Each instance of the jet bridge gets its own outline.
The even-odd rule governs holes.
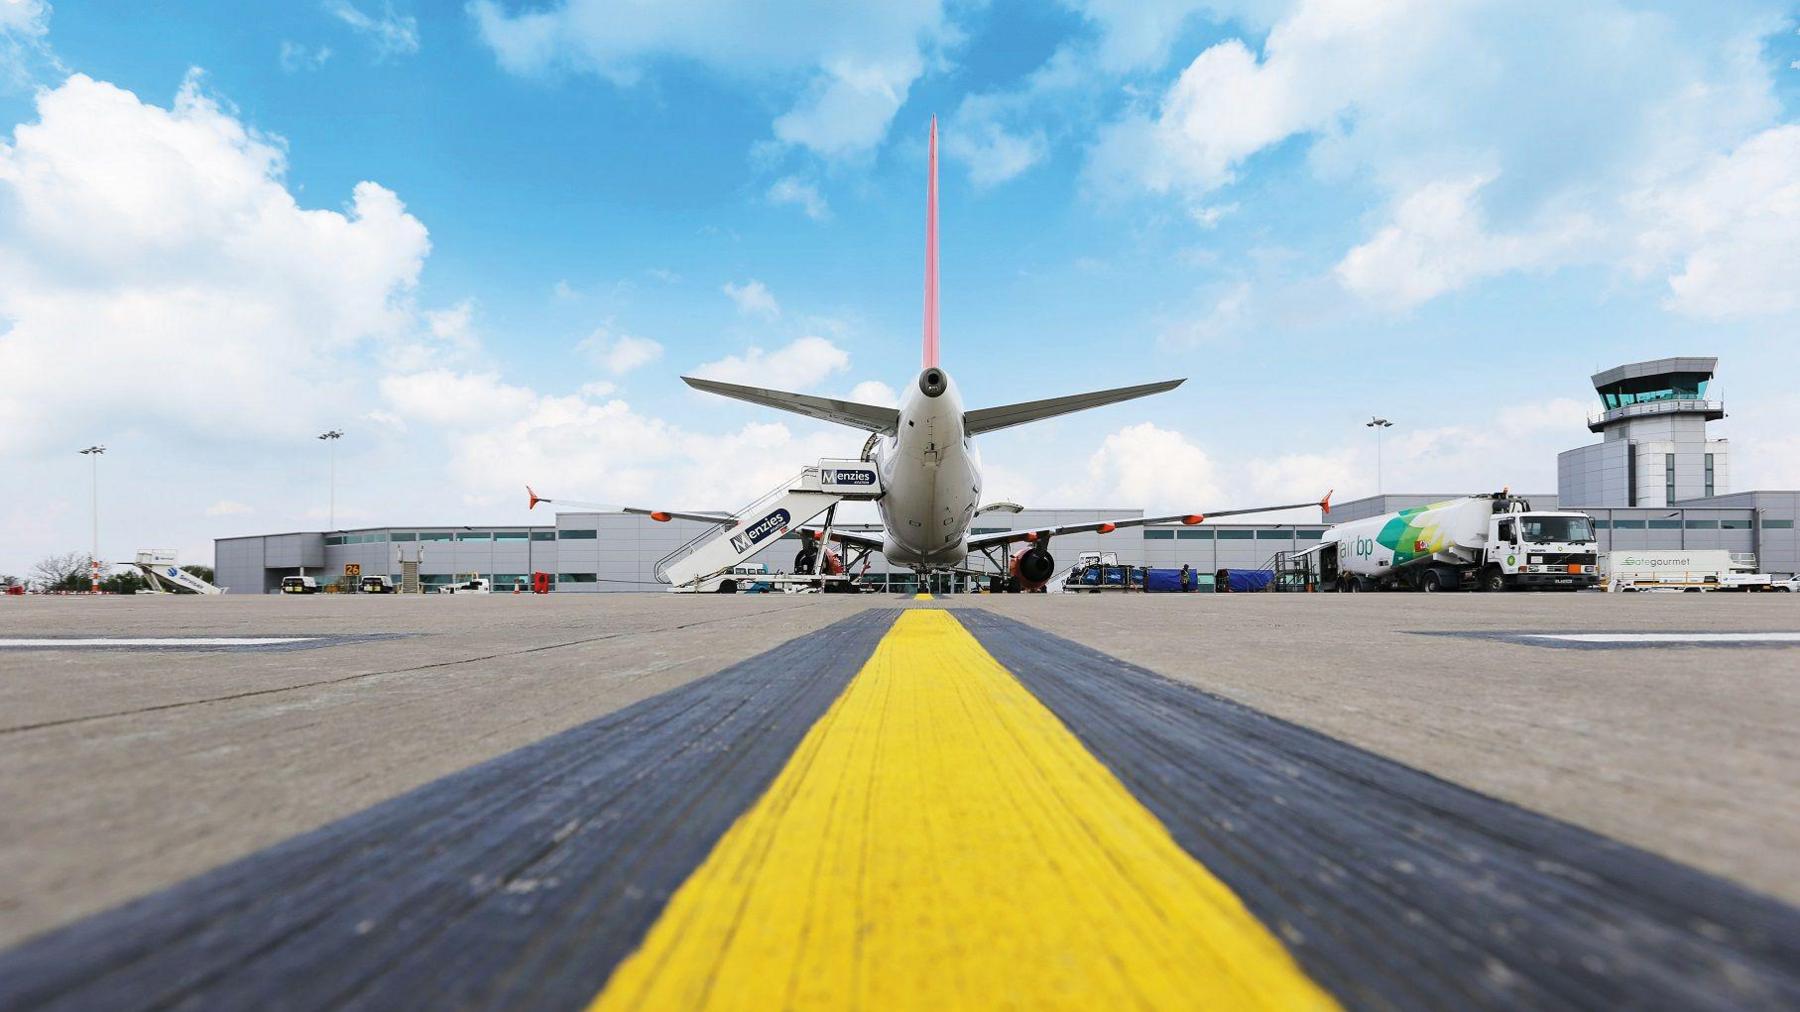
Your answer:
[[[807,468],[732,514],[729,520],[703,531],[656,563],[655,577],[676,592],[715,591],[738,564],[769,547],[783,535],[827,513],[840,502],[851,500],[866,501],[879,499],[883,491],[875,464],[860,460],[821,460],[817,466]]]

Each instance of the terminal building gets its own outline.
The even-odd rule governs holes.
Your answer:
[[[1599,550],[1720,549],[1755,558],[1760,571],[1786,577],[1800,572],[1800,549],[1794,525],[1800,510],[1800,491],[1732,491],[1728,441],[1710,437],[1706,425],[1725,417],[1724,404],[1707,396],[1717,359],[1686,357],[1627,364],[1592,376],[1599,404],[1587,427],[1602,441],[1559,453],[1557,491],[1524,495],[1538,508],[1580,509],[1594,517]],[[273,593],[286,575],[314,575],[322,585],[354,566],[364,575],[389,574],[399,586],[404,562],[416,562],[419,582],[427,589],[478,576],[489,580],[497,593],[530,586],[533,572],[549,573],[557,592],[641,592],[667,589],[655,578],[657,564],[710,526],[678,519],[664,522],[622,513],[566,512],[546,526],[395,526],[324,532],[297,532],[219,539],[215,543],[216,583],[231,593]],[[1123,564],[1173,568],[1186,564],[1204,575],[1226,568],[1267,568],[1277,553],[1316,546],[1328,525],[1493,489],[1385,494],[1343,503],[1315,522],[1146,527],[1060,537],[1051,546],[1059,572],[1088,551],[1114,552]],[[1142,516],[1141,509],[1086,508],[983,512],[972,523],[973,533]],[[856,572],[863,581],[899,594],[919,590],[913,572],[889,567],[878,553]],[[793,571],[801,542],[791,533],[751,559],[772,573]],[[978,572],[993,568],[978,554],[969,563]]]

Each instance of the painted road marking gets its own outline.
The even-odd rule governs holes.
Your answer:
[[[153,637],[131,638],[47,638],[0,638],[0,649],[72,649],[175,648],[264,647],[312,642],[318,637]]]
[[[775,778],[799,742],[864,664],[896,612],[870,609],[716,673],[460,772],[147,897],[71,924],[0,953],[0,1009],[279,1008],[578,1008],[592,999],[621,959],[638,945],[668,898]]]
[[[1800,1009],[1800,910],[1727,881],[1473,791],[982,609],[958,609],[966,628],[1084,743],[1170,830],[1176,840],[1278,932],[1307,973],[1348,1005],[1384,1008],[1581,1008]]]
[[[737,822],[671,900],[638,952],[622,964],[592,1008],[945,1008],[1331,1008],[1336,1003],[1301,971],[1280,943],[1223,884],[1178,846],[1161,823],[948,614],[939,610],[905,612],[839,700],[813,727],[763,798]]]
[[[1440,631],[1415,631],[1419,635],[1494,640],[1538,647],[1572,649],[1637,649],[1661,647],[1772,648],[1800,645],[1800,631],[1674,631],[1646,632],[1623,630],[1588,631],[1584,632]]]
[[[1710,645],[1800,643],[1800,632],[1715,632],[1711,633],[1565,633],[1521,634],[1523,639],[1575,643],[1637,645],[1685,644]]]

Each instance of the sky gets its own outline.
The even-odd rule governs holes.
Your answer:
[[[166,547],[205,563],[218,536],[355,526],[550,522],[527,511],[523,485],[569,500],[693,509],[735,508],[822,456],[855,456],[863,434],[688,391],[682,373],[887,403],[919,369],[925,168],[929,119],[940,119],[943,360],[971,408],[1183,376],[1177,392],[982,438],[988,500],[1187,511],[1396,491],[1554,490],[1556,452],[1589,442],[1590,373],[1623,362],[1680,354],[1717,354],[1737,489],[1800,487],[1800,427],[1793,424],[1800,327],[1800,9],[1791,3],[1145,0],[618,3],[614,0],[304,0],[278,5],[0,0],[0,575],[89,545],[96,442],[101,558]],[[1389,417],[1378,475],[1371,414]]]

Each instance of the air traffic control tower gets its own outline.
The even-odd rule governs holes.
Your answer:
[[[1674,357],[1623,365],[1592,375],[1592,382],[1601,400],[1600,412],[1589,417],[1589,429],[1604,438],[1600,443],[1564,451],[1558,455],[1558,499],[1562,508],[1667,506],[1681,501],[1723,494],[1730,490],[1728,442],[1707,437],[1706,423],[1726,417],[1722,402],[1707,397],[1717,360],[1711,357]]]

